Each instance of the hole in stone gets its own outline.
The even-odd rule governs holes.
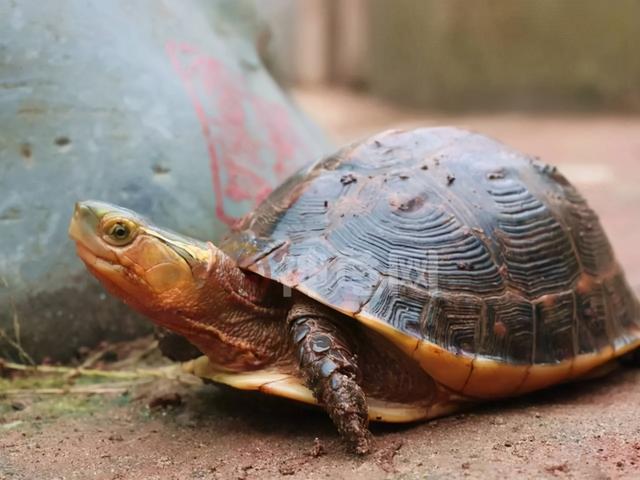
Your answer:
[[[152,167],[153,172],[156,174],[167,174],[172,170],[168,167],[163,165],[158,164],[154,164]]]
[[[32,149],[30,144],[28,143],[22,143],[20,147],[20,153],[22,157],[26,160],[30,160],[32,157]]]
[[[61,137],[57,137],[54,141],[57,146],[62,147],[66,146],[71,144],[71,140],[68,137],[64,136],[59,136]]]

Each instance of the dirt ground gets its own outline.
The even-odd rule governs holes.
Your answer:
[[[558,387],[507,402],[487,404],[461,415],[408,426],[373,426],[377,451],[363,459],[348,455],[328,419],[321,412],[279,400],[215,387],[162,379],[131,385],[123,382],[91,384],[90,393],[60,394],[56,388],[36,394],[11,391],[0,397],[0,479],[90,479],[339,478],[357,479],[490,478],[640,478],[640,369],[621,369],[602,379]],[[454,117],[431,115],[390,107],[384,103],[338,91],[304,91],[296,95],[301,106],[312,114],[339,144],[391,126],[456,124],[488,133],[521,150],[555,164],[579,187],[599,214],[632,286],[640,293],[640,142],[640,117],[582,117],[502,115]],[[83,391],[80,379],[74,388]]]
[[[322,478],[366,479],[479,478],[568,478],[593,479],[640,477],[640,422],[638,418],[640,391],[640,371],[623,370],[600,381],[560,387],[513,401],[481,407],[468,413],[406,427],[377,426],[374,430],[377,451],[364,459],[346,453],[329,420],[319,412],[261,396],[221,390],[213,386],[189,387],[158,381],[124,395],[80,396],[64,407],[52,407],[59,399],[30,400],[23,409],[5,415],[0,447],[0,479],[239,479],[288,477],[293,479]],[[182,395],[178,406],[149,409],[148,402],[162,392]]]

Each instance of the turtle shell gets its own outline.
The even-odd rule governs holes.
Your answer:
[[[424,370],[446,387],[472,397],[510,396],[575,378],[640,345],[640,309],[597,217],[576,189],[555,169],[487,137],[460,129],[443,127],[408,131],[388,131],[350,146],[296,174],[274,192],[223,242],[222,247],[240,266],[300,291],[380,332],[420,363]]]

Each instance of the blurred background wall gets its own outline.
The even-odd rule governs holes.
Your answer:
[[[271,32],[264,51],[270,67],[282,84],[301,86],[327,84],[357,87],[378,96],[414,106],[450,110],[597,110],[640,111],[640,54],[636,51],[640,38],[640,0],[392,0],[254,0],[270,27]]]

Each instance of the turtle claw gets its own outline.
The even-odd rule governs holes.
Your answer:
[[[373,439],[371,433],[367,431],[365,433],[355,440],[355,442],[353,445],[353,450],[356,454],[361,455],[366,455],[371,453],[372,447],[372,443]]]
[[[353,378],[335,372],[330,381],[333,387],[323,390],[320,397],[325,408],[329,414],[341,435],[355,453],[363,456],[371,451],[372,436],[368,429],[368,416],[365,396],[359,386]]]

